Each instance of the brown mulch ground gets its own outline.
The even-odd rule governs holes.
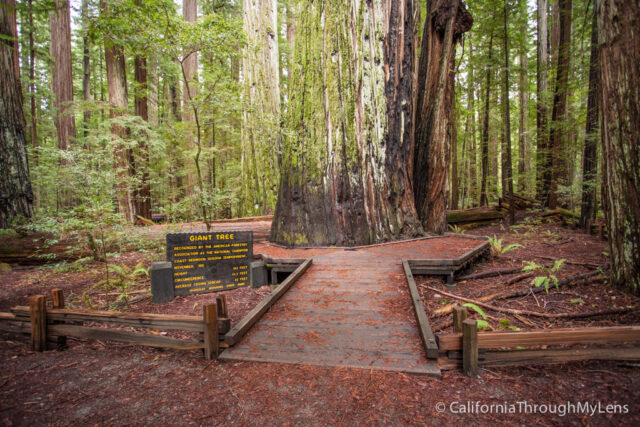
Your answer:
[[[101,342],[70,339],[67,351],[30,352],[25,341],[5,336],[0,341],[0,424],[5,425],[131,424],[206,425],[230,424],[249,425],[339,425],[390,424],[394,425],[507,424],[636,425],[640,423],[640,365],[620,362],[583,362],[562,365],[484,369],[481,379],[470,379],[455,371],[443,372],[442,380],[387,372],[247,362],[224,363],[204,361],[199,351],[181,352]],[[575,263],[606,264],[606,242],[559,226],[546,224],[517,229],[518,234],[493,226],[466,232],[472,234],[504,237],[504,244],[521,242],[525,247],[475,265],[470,272],[521,264],[524,260],[552,261],[535,257],[563,258]],[[57,287],[65,289],[71,303],[80,306],[82,291],[103,277],[102,263],[91,263],[85,271],[63,271],[48,267],[23,267],[0,273],[0,311],[26,302],[27,296]],[[498,305],[552,313],[590,311],[639,303],[638,299],[611,287],[603,280],[536,295],[537,301],[530,297],[494,302]],[[215,294],[178,298],[171,303],[154,306],[145,298],[134,304],[127,310],[201,315],[203,305],[216,299]],[[266,288],[255,290],[248,288],[227,292],[231,321],[237,321],[270,291]],[[539,327],[585,325],[638,324],[637,314],[571,321],[527,318]],[[459,285],[454,293],[472,298],[501,290],[503,276],[471,281]],[[140,262],[147,263],[156,255],[148,253],[125,253],[116,261],[132,267]],[[517,319],[487,310],[491,327],[499,330],[499,318],[508,317],[512,326],[527,327]],[[568,264],[557,273],[559,278],[591,270],[592,266]],[[443,307],[442,300],[453,300],[425,290],[428,310]],[[592,413],[557,414],[587,402],[597,405]],[[447,291],[440,279],[418,278],[419,282]],[[452,316],[431,319],[434,329]],[[148,282],[143,279],[133,289],[148,290]],[[512,288],[528,286],[528,279],[510,286]],[[103,302],[99,294],[92,296],[97,303]],[[286,250],[278,249],[277,255],[286,256]],[[532,405],[546,405],[535,410]],[[569,302],[578,298],[584,302]]]

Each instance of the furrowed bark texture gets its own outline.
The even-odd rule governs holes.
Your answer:
[[[248,40],[248,45],[243,56],[243,90],[242,165],[243,187],[242,192],[244,213],[250,215],[267,213],[275,208],[281,159],[280,134],[280,79],[277,8],[277,0],[243,0],[243,28]]]
[[[598,46],[598,40],[597,17],[594,12],[592,29],[589,76],[589,84],[587,104],[587,113],[585,139],[583,157],[583,175],[582,194],[581,213],[579,222],[581,227],[586,229],[590,232],[590,225],[595,218],[596,208],[597,153],[597,149],[599,126],[598,127],[599,109],[598,97],[599,85]]]
[[[0,6],[0,81],[0,228],[7,228],[13,218],[19,215],[30,217],[33,213],[33,195],[29,175],[26,147],[25,122],[22,107],[21,85],[19,80],[19,76],[15,71],[15,45],[13,41],[16,35],[15,28],[12,22],[10,14],[15,13],[14,6],[4,1]]]
[[[552,118],[552,124],[550,134],[550,145],[552,149],[551,178],[548,199],[548,208],[555,209],[558,205],[558,185],[568,183],[562,180],[566,166],[566,126],[565,121],[567,106],[568,84],[568,76],[570,65],[570,50],[572,11],[572,0],[559,0],[560,18],[558,55]]]
[[[537,159],[536,163],[537,167],[536,172],[536,198],[540,201],[546,201],[549,189],[548,188],[549,183],[545,181],[547,159],[549,152],[548,109],[548,29],[547,20],[548,0],[538,0],[537,17],[537,111],[536,119],[537,133],[536,141],[537,149],[536,155]]]
[[[418,77],[415,131],[415,152],[413,177],[416,209],[426,231],[441,234],[447,231],[446,214],[449,186],[449,158],[450,148],[449,119],[454,100],[454,73],[455,45],[462,34],[471,28],[473,20],[463,3],[459,0],[437,0],[428,3],[422,41]]]
[[[124,140],[127,136],[128,130],[120,124],[114,122],[110,128],[115,140],[114,151],[114,166],[116,173],[116,196],[118,203],[118,210],[128,222],[132,223],[134,219],[134,209],[131,185],[131,175],[132,155],[131,150],[127,148]],[[115,43],[105,36],[105,59],[108,91],[110,107],[110,118],[113,120],[126,113],[128,105],[128,99],[126,75],[124,51],[123,47]],[[107,13],[106,0],[100,1],[101,13]]]
[[[140,164],[136,165],[142,170],[137,170],[141,177],[140,186],[135,189],[134,200],[135,214],[144,218],[151,219],[151,190],[149,172],[149,148],[147,139],[143,137],[138,139],[138,157]],[[147,73],[147,59],[137,55],[134,60],[134,74],[136,85],[134,106],[136,115],[141,117],[144,121],[149,122],[148,94]]]
[[[55,109],[54,120],[58,137],[58,147],[64,151],[69,147],[71,140],[76,135],[75,118],[70,108],[73,101],[73,85],[71,55],[71,43],[70,12],[68,0],[55,0],[55,8],[50,17],[51,36],[50,53],[53,59],[52,76],[52,89],[55,96]]]
[[[614,285],[625,288],[637,295],[640,294],[640,74],[640,35],[637,24],[640,20],[640,4],[636,1],[602,0],[597,3],[599,43],[601,126],[601,137],[603,156],[603,174],[604,186],[603,205],[609,237],[611,268],[611,280]]]
[[[285,118],[286,131],[283,140],[283,164],[277,205],[270,240],[287,245],[355,245],[366,244],[418,233],[421,229],[414,206],[411,177],[412,106],[416,4],[411,0],[390,0],[379,2],[359,0],[322,3],[304,0],[299,10],[290,96],[290,106]]]
[[[489,148],[489,131],[490,119],[489,121],[490,109],[491,79],[493,71],[489,65],[486,70],[485,97],[484,102],[483,127],[481,137],[481,175],[480,206],[487,206],[488,202]],[[491,64],[493,51],[492,47],[493,39],[493,34],[491,34],[489,43],[488,56],[488,63]]]

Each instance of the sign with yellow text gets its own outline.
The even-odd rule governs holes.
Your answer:
[[[167,258],[172,264],[174,295],[186,295],[200,293],[217,292],[250,285],[251,263],[253,259],[253,237],[251,231],[232,231],[214,232],[180,233],[170,233],[166,235]]]

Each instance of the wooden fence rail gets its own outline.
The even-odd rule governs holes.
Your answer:
[[[456,369],[461,367],[466,376],[477,377],[479,366],[508,366],[515,365],[561,363],[570,361],[591,360],[640,360],[640,347],[611,347],[616,344],[640,342],[640,326],[591,327],[575,328],[562,328],[546,330],[500,332],[477,332],[477,320],[464,319],[463,309],[455,309],[454,330],[462,332],[436,335],[440,356],[438,360],[441,369]],[[545,348],[549,346],[585,345],[589,346],[599,344],[605,347],[587,348]],[[524,347],[544,347],[540,349],[520,349]]]
[[[44,294],[30,297],[28,306],[12,307],[10,313],[0,313],[0,331],[15,333],[30,334],[32,350],[45,351],[52,336],[59,345],[64,344],[67,336],[82,338],[114,341],[154,347],[163,347],[182,350],[203,349],[205,357],[210,360],[217,358],[220,348],[226,346],[222,341],[230,328],[225,297],[218,297],[216,303],[203,306],[203,316],[169,315],[141,313],[124,313],[104,311],[65,309],[62,291],[57,289],[52,291],[52,308],[47,308]],[[202,333],[200,340],[185,340],[158,335],[118,329],[82,325],[83,322],[100,323],[139,328],[179,330]]]

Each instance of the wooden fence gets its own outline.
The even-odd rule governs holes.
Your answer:
[[[29,306],[21,306],[13,307],[10,313],[0,313],[0,330],[5,332],[30,334],[32,350],[45,351],[49,342],[64,344],[67,336],[72,337],[114,341],[154,347],[163,347],[184,350],[202,349],[207,360],[216,359],[222,347],[226,347],[223,336],[230,330],[230,321],[227,314],[226,300],[224,296],[218,297],[216,303],[204,306],[202,317],[194,316],[83,310],[64,309],[64,296],[62,290],[56,289],[51,292],[52,308],[46,308],[46,299],[44,295],[36,295],[29,298]],[[127,330],[83,325],[87,322],[108,324],[128,327],[152,329],[179,330],[201,333],[198,340],[185,340],[154,334],[150,334]]]
[[[477,377],[479,366],[500,366],[559,363],[584,360],[640,360],[640,347],[612,347],[617,344],[640,342],[640,326],[561,328],[542,330],[499,332],[478,332],[476,320],[466,319],[466,308],[457,306],[454,312],[454,333],[436,335],[440,356],[438,361],[441,369],[454,369],[462,367],[466,376]],[[566,348],[566,346],[581,345],[581,348]],[[535,349],[521,348],[523,347],[540,347]],[[600,347],[591,347],[600,343]],[[561,346],[565,348],[554,348],[554,346]]]

